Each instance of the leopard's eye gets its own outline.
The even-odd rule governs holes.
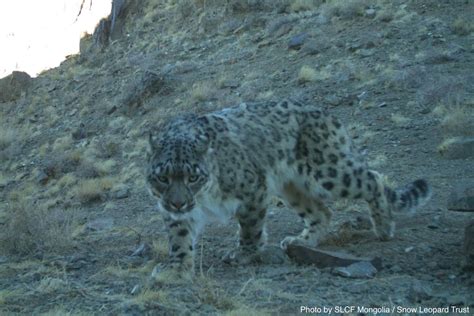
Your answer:
[[[163,183],[168,183],[168,177],[164,176],[157,176],[158,181],[162,182]]]
[[[191,175],[190,177],[189,175],[188,181],[189,183],[193,183],[197,181],[198,181],[199,177],[200,176],[195,175]]]

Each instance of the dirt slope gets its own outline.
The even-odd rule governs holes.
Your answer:
[[[321,1],[147,1],[124,17],[122,34],[101,50],[93,46],[93,39],[84,40],[82,55],[72,56],[58,68],[42,73],[16,101],[0,104],[0,248],[0,314],[98,315],[107,314],[227,314],[232,315],[297,314],[301,307],[457,307],[474,309],[474,274],[462,269],[462,242],[464,226],[474,214],[448,211],[446,207],[450,190],[460,181],[474,181],[474,158],[448,159],[453,137],[473,137],[474,79],[474,4],[470,1],[385,1],[381,0]],[[229,267],[219,258],[235,244],[236,224],[209,227],[202,237],[196,263],[198,276],[193,285],[173,284],[150,290],[143,287],[155,261],[166,258],[166,238],[161,219],[145,189],[143,173],[146,133],[170,116],[189,111],[202,113],[244,101],[277,99],[289,96],[327,109],[344,121],[375,169],[385,174],[397,186],[418,178],[428,178],[434,189],[432,201],[415,215],[397,214],[397,236],[390,242],[380,242],[371,235],[355,234],[329,240],[322,248],[368,257],[382,257],[383,267],[372,279],[350,279],[334,275],[331,270],[293,264]],[[301,224],[293,212],[275,207],[269,216],[270,243],[278,243],[284,236],[299,232]],[[366,205],[335,202],[334,232],[367,218]]]

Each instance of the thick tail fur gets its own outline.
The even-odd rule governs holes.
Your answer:
[[[385,194],[389,203],[392,204],[397,211],[412,212],[427,203],[431,197],[431,189],[427,181],[423,179],[419,179],[415,181],[402,188],[399,188],[395,190],[385,187]]]

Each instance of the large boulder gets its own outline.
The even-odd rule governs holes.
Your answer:
[[[468,224],[465,229],[464,238],[464,244],[465,264],[465,268],[468,270],[474,271],[474,220],[471,220]]]
[[[455,211],[470,212],[474,212],[474,181],[468,180],[463,180],[465,181],[459,180],[451,191],[447,203],[447,208],[450,210]]]
[[[0,79],[0,103],[11,102],[17,100],[21,96],[22,92],[26,92],[31,84],[32,79],[27,73],[18,71],[13,71],[13,73],[2,79]]]

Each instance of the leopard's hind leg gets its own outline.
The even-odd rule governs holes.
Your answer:
[[[290,206],[296,210],[298,214],[304,221],[305,226],[302,232],[297,236],[288,236],[283,239],[280,244],[283,249],[286,249],[289,244],[301,244],[313,247],[317,246],[321,239],[326,235],[332,213],[332,211],[320,200],[312,197],[303,190],[297,187],[294,183],[291,182],[284,185],[283,195]]]

